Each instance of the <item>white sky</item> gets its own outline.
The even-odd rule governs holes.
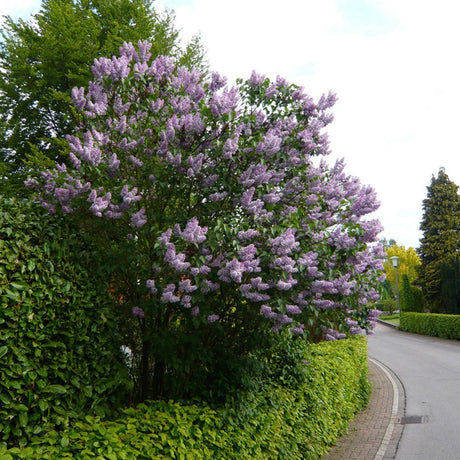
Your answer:
[[[444,167],[451,180],[460,186],[460,112],[460,62],[458,49],[460,42],[460,4],[454,0],[275,0],[157,0],[154,4],[157,8],[168,7],[176,11],[176,23],[185,42],[193,34],[200,33],[212,70],[218,71],[232,82],[238,77],[248,78],[253,69],[272,78],[279,75],[302,87],[316,99],[330,90],[338,94],[339,100],[334,108],[335,120],[329,127],[332,155],[329,162],[344,156],[347,166],[346,171],[375,188],[382,203],[377,215],[385,228],[382,237],[393,238],[401,245],[417,247],[420,236],[419,227],[422,216],[422,203],[432,176],[437,174],[440,167]],[[40,0],[21,0],[20,4],[0,0],[0,13],[27,18],[28,13],[39,8]]]

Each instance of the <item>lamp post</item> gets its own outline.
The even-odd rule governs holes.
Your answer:
[[[398,307],[400,319],[400,323],[401,321],[401,310],[400,297],[398,279],[398,270],[397,270],[399,265],[400,257],[396,256],[392,256],[394,257],[390,257],[390,259],[392,263],[395,270],[395,278],[397,295]]]

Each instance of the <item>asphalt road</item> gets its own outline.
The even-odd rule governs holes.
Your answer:
[[[416,416],[416,419],[406,419],[406,421],[423,422],[405,424],[400,444],[395,459],[400,460],[460,460],[460,341],[448,340],[401,332],[388,326],[379,324],[374,335],[368,338],[369,356],[386,365],[397,375],[403,384],[406,394],[406,406],[405,417]]]

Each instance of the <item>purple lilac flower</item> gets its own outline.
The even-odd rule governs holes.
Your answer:
[[[174,295],[174,292],[176,288],[175,284],[168,284],[165,289],[164,289],[161,297],[161,301],[164,303],[175,303],[180,301],[180,299],[178,296]]]
[[[254,71],[252,71],[249,81],[249,83],[253,86],[261,86],[264,82],[266,78],[265,75],[259,74]]]
[[[267,157],[271,157],[278,153],[281,147],[282,139],[279,134],[276,130],[270,129],[264,137],[263,136],[263,141],[259,143],[255,151],[259,153],[264,153]]]
[[[252,239],[259,235],[259,231],[251,229],[247,230],[238,232],[237,237],[240,241],[244,242],[250,239]]]
[[[323,328],[325,340],[333,341],[341,339],[346,338],[346,334],[345,334],[333,329],[329,329]]]
[[[183,295],[180,299],[182,305],[186,308],[190,308],[191,306],[191,296],[187,295]]]
[[[260,309],[260,313],[266,317],[269,318],[272,312],[272,308],[266,305],[262,305]]]
[[[145,213],[145,209],[141,208],[138,212],[131,215],[131,226],[134,227],[140,227],[146,224],[147,223],[147,219]]]
[[[197,288],[197,286],[191,284],[191,280],[190,279],[186,279],[184,280],[179,282],[179,288],[178,290],[182,293],[190,293],[196,290]]]
[[[220,319],[219,315],[212,314],[207,317],[207,322],[209,323],[213,323],[219,320]]]
[[[199,308],[200,307],[196,306],[192,308],[191,311],[192,316],[195,316],[199,314]]]
[[[280,279],[275,285],[275,286],[278,290],[285,291],[290,289],[297,284],[297,280],[291,278],[291,279],[286,280],[282,280]]]
[[[286,312],[289,314],[293,315],[297,315],[302,313],[302,310],[296,305],[292,305],[288,304],[287,306],[286,304]]]
[[[164,246],[168,246],[169,244],[172,233],[172,229],[167,229],[159,238],[158,236],[158,241],[164,245]]]
[[[298,335],[303,334],[305,329],[305,326],[302,324],[300,324],[290,329],[291,333]],[[307,364],[308,364],[308,362],[304,363]]]
[[[204,293],[215,291],[219,289],[220,287],[220,285],[209,280],[204,280],[201,287],[201,291]]]
[[[253,245],[255,244],[250,244],[250,245],[243,247],[238,251],[238,255],[242,262],[253,260],[257,251],[257,248]]]
[[[354,320],[350,318],[346,318],[345,321],[348,325],[348,326],[353,327],[359,326],[358,325],[358,321]]]
[[[132,311],[133,315],[138,317],[140,318],[144,318],[145,315],[143,309],[139,307],[133,307]]]
[[[233,282],[241,283],[243,275],[246,269],[245,265],[234,258],[231,261],[227,262],[226,266],[222,268],[218,271],[218,275],[220,280],[226,282],[230,282],[235,281]]]
[[[189,220],[183,232],[180,232],[181,236],[189,243],[203,243],[206,239],[206,234],[208,230],[208,227],[200,227],[198,224],[198,218],[194,217]]]
[[[272,265],[274,268],[278,268],[286,272],[287,273],[293,273],[298,272],[298,270],[295,266],[295,261],[291,258],[288,256],[281,256],[283,257],[279,257],[272,261]]]
[[[150,290],[153,295],[157,293],[157,289],[156,289],[154,280],[149,279],[149,280],[146,281],[146,287],[150,289]]]
[[[216,202],[222,200],[228,196],[228,192],[221,192],[219,193],[218,192],[211,194],[209,197],[210,201]]]
[[[323,294],[321,293],[333,294],[337,293],[337,289],[335,287],[333,282],[325,280],[315,280],[314,282],[313,280],[311,287],[313,292]]]
[[[325,299],[314,299],[313,302],[317,307],[322,309],[335,308],[337,305],[337,303],[333,301]]]
[[[130,204],[140,201],[142,199],[142,195],[138,193],[137,195],[138,191],[137,187],[134,187],[130,192],[127,185],[124,185],[122,189],[120,193],[120,194],[123,199],[123,203]]]
[[[109,191],[105,196],[99,197],[98,198],[97,193],[94,189],[90,194],[88,201],[92,201],[92,203],[90,207],[90,212],[91,210],[95,216],[99,217],[103,216],[101,212],[107,208],[109,206],[111,198],[111,194]]]
[[[296,229],[288,228],[284,233],[273,239],[269,241],[271,245],[273,254],[281,256],[288,255],[299,246],[300,243],[296,241],[295,237]]]
[[[238,92],[237,88],[234,87],[229,90],[224,89],[221,94],[215,93],[211,101],[211,111],[213,116],[219,117],[225,114],[233,111],[237,108],[239,101]]]
[[[76,109],[81,112],[85,107],[86,103],[86,100],[84,94],[84,88],[82,87],[78,88],[74,86],[71,93],[72,99]]]
[[[261,277],[257,277],[250,280],[251,284],[252,287],[255,288],[260,291],[261,290],[266,290],[270,288],[269,284],[263,282]]]
[[[231,159],[233,155],[237,152],[238,148],[239,140],[239,135],[238,135],[233,138],[230,138],[226,140],[224,145],[223,148],[223,158],[226,159]]]
[[[167,263],[178,272],[183,272],[190,267],[190,263],[185,261],[185,254],[182,253],[176,254],[175,247],[173,243],[169,243],[165,254],[164,261]]]

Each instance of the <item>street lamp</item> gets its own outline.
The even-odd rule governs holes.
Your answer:
[[[400,257],[396,256],[392,256],[394,257],[390,257],[390,259],[392,263],[395,270],[395,276],[396,286],[397,296],[398,306],[400,319],[401,321],[401,310],[400,297],[398,281],[398,273],[397,269],[399,265]]]

